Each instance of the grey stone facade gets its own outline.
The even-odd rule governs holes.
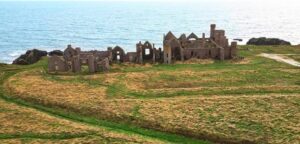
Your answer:
[[[67,49],[64,51],[64,55],[62,56],[52,55],[54,56],[49,56],[48,67],[48,71],[51,72],[72,72],[76,73],[81,72],[81,68],[83,65],[87,65],[90,73],[93,73],[101,71],[108,71],[109,67],[110,59],[112,59],[112,56],[111,51],[83,51],[82,52],[80,48],[73,49],[71,45],[68,45]]]
[[[187,60],[192,58],[203,59],[220,59],[218,60],[230,59],[236,56],[237,47],[237,43],[233,41],[229,47],[227,36],[226,38],[225,34],[225,30],[216,30],[216,25],[212,23],[211,27],[210,32],[210,37],[206,38],[204,33],[203,33],[201,38],[199,38],[196,34],[192,33],[188,36],[187,37],[184,33],[178,38],[176,38],[172,32],[167,33],[164,37],[163,45],[164,49],[164,63],[168,64],[172,63],[172,61],[180,60],[182,61]]]

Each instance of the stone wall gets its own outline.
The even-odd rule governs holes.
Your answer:
[[[129,62],[142,64],[146,62],[153,62],[151,63],[162,62],[170,65],[173,61],[180,60],[186,60],[194,58],[199,59],[217,59],[221,60],[235,58],[237,51],[237,42],[232,42],[230,46],[224,30],[217,30],[215,24],[212,24],[210,28],[210,37],[208,38],[205,37],[205,33],[202,33],[202,37],[198,37],[195,33],[191,33],[188,37],[183,33],[178,39],[171,31],[164,35],[163,42],[163,50],[160,48],[155,48],[155,45],[147,41],[143,43],[142,42],[136,43],[136,52],[130,52],[126,53],[121,47],[117,46],[113,48],[111,47],[107,48],[107,51],[83,51],[79,48],[73,48],[69,44],[64,52],[63,57],[49,57],[49,71],[66,71],[81,72],[81,65],[88,65],[90,73],[101,71],[100,69],[107,71],[109,68],[109,64],[116,63]]]

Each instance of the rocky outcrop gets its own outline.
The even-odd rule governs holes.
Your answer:
[[[232,40],[242,42],[244,40],[240,38],[236,38]]]
[[[33,64],[40,60],[43,56],[47,56],[48,53],[45,51],[38,50],[36,49],[32,49],[34,50],[29,50],[24,54],[22,55],[18,58],[13,61],[13,64],[22,65],[26,65]]]
[[[247,43],[247,45],[291,45],[291,43],[287,41],[276,38],[271,38],[262,37],[258,38],[254,38],[250,39]]]
[[[63,56],[63,52],[60,50],[55,50],[50,52],[49,51],[49,56],[55,56],[53,55],[59,56]]]

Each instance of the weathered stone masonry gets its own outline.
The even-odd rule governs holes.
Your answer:
[[[200,59],[209,59],[207,58],[223,60],[226,59],[230,59],[236,56],[237,44],[236,42],[232,42],[230,47],[229,45],[227,37],[225,35],[225,31],[223,30],[216,30],[216,25],[212,24],[211,26],[210,33],[210,37],[206,38],[204,33],[203,33],[201,38],[199,38],[196,34],[192,33],[188,36],[187,37],[184,33],[178,38],[176,38],[172,32],[167,33],[164,37],[163,45],[164,49],[164,63],[171,64],[173,60],[174,61],[179,60],[183,61],[186,60],[193,58]]]
[[[192,33],[189,35],[182,34],[178,39],[171,31],[164,35],[163,42],[163,50],[160,48],[156,48],[155,45],[147,41],[143,43],[141,41],[136,44],[136,52],[130,52],[126,53],[120,46],[112,47],[107,48],[107,51],[83,51],[79,48],[74,48],[70,45],[65,49],[63,56],[56,56],[58,55],[49,56],[49,62],[48,66],[49,72],[81,72],[81,65],[87,65],[90,73],[93,73],[101,71],[108,71],[111,63],[117,63],[128,62],[141,64],[146,63],[161,63],[170,64],[178,60],[183,61],[188,60],[193,58],[198,59],[218,59],[220,60],[231,59],[235,57],[237,52],[237,42],[232,42],[230,46],[224,30],[217,30],[215,24],[212,24],[210,28],[210,37],[206,37],[203,32],[202,37],[199,38],[196,34]]]
[[[68,45],[67,49],[64,51],[64,55],[62,56],[53,55],[55,56],[49,56],[48,69],[49,72],[74,72],[76,73],[81,71],[81,66],[86,65],[88,66],[89,72],[94,73],[94,72],[103,71],[108,71],[109,69],[109,63],[112,58],[112,54],[111,51],[83,51],[82,52],[80,48],[73,49],[71,45]]]

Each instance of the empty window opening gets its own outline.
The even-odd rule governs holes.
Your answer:
[[[117,55],[117,59],[119,62],[120,58],[120,55]]]
[[[195,55],[194,54],[193,50],[191,53],[191,56]]]
[[[150,49],[145,49],[145,55],[149,55],[150,53]]]
[[[57,72],[59,69],[59,68],[56,64],[55,69]]]

